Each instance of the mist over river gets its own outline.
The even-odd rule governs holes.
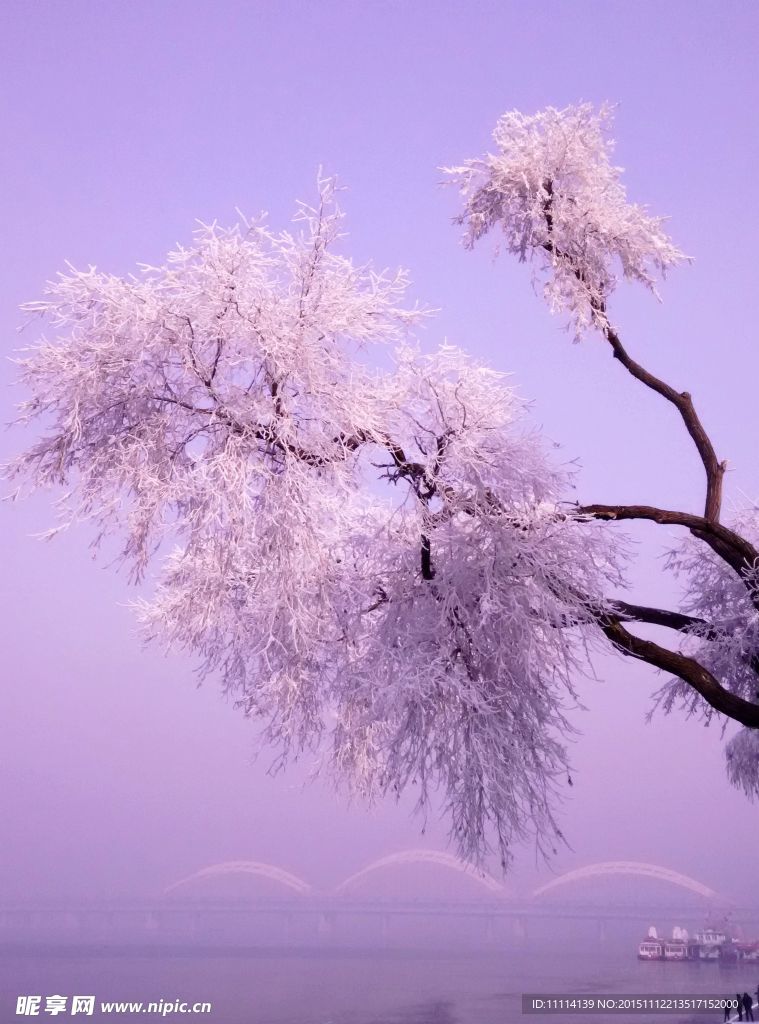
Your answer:
[[[576,948],[550,949],[445,951],[412,949],[252,949],[204,951],[132,950],[102,952],[42,950],[27,953],[7,949],[0,962],[0,1022],[26,1019],[16,1015],[16,999],[26,995],[42,996],[39,1017],[67,1021],[73,995],[95,996],[92,1018],[82,1014],[79,1019],[133,1022],[152,1020],[202,1020],[214,1024],[514,1024],[518,1021],[636,1021],[640,1024],[653,1018],[646,1015],[522,1016],[522,993],[627,994],[725,994],[755,990],[759,981],[759,964],[725,968],[715,964],[639,963],[632,948]],[[159,1002],[211,1003],[211,1013],[104,1012],[100,1002]],[[678,1023],[722,1021],[722,1012],[712,1014],[659,1016],[658,1020]],[[45,1013],[45,996],[68,996],[67,1013],[51,1018]]]

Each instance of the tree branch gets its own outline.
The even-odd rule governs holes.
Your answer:
[[[618,334],[608,321],[604,294],[594,294],[576,260],[572,254],[559,248],[552,239],[554,224],[552,207],[554,194],[553,183],[549,178],[542,183],[546,198],[543,203],[543,213],[547,229],[548,237],[540,246],[555,258],[564,261],[571,269],[576,279],[586,288],[591,309],[597,325],[611,346],[614,356],[627,370],[636,379],[671,403],[678,410],[695,445],[706,472],[707,486],[704,516],[709,522],[718,523],[720,514],[722,493],[722,485],[726,464],[718,460],[713,446],[696,412],[690,393],[678,391],[648,371],[630,356],[624,347]]]
[[[435,573],[432,562],[431,547],[430,537],[424,534],[421,537],[421,566],[422,578],[428,582],[434,579]]]
[[[719,638],[719,632],[702,618],[668,610],[638,605],[619,600],[612,600],[609,605],[616,617],[621,621],[632,621],[661,626],[682,632],[687,632],[702,627],[707,627],[699,633],[709,639],[715,639]]]
[[[749,728],[759,728],[759,705],[747,701],[723,688],[714,676],[694,659],[678,652],[671,651],[649,640],[642,639],[629,632],[623,625],[619,617],[611,615],[601,620],[600,625],[605,635],[620,652],[678,677],[689,685],[715,710]]]
[[[602,327],[602,333],[611,346],[614,356],[628,371],[633,377],[664,398],[677,408],[696,447],[706,472],[707,484],[704,517],[711,523],[718,523],[721,509],[722,487],[726,464],[718,459],[713,446],[697,414],[689,392],[679,392],[665,382],[658,378],[629,356],[616,331],[605,320],[606,326]],[[600,303],[600,311],[605,314],[604,305]]]
[[[618,600],[609,602],[609,607],[620,622],[639,622],[666,627],[681,632],[694,632],[700,638],[712,642],[726,641],[728,635],[702,618],[662,609],[641,606]],[[759,687],[759,654],[747,654],[742,657],[745,662],[757,676],[757,684]]]
[[[677,511],[666,510],[644,505],[596,505],[577,506],[577,513],[604,521],[640,520],[649,521],[662,525],[683,526],[705,543],[739,575],[744,583],[748,583],[747,572],[759,565],[759,551],[747,540],[726,527],[705,517]]]

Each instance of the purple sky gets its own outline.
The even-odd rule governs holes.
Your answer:
[[[758,8],[755,3],[649,2],[516,3],[176,2],[115,4],[5,0],[0,17],[4,271],[0,278],[0,310],[7,353],[17,345],[18,303],[35,297],[65,260],[123,274],[140,261],[157,263],[175,242],[187,240],[196,219],[233,220],[235,208],[270,211],[273,226],[285,225],[296,198],[311,198],[319,165],[345,182],[350,251],[356,259],[411,268],[415,296],[442,311],[425,333],[431,345],[446,337],[514,375],[534,404],[534,420],[581,462],[580,496],[589,501],[634,500],[697,510],[703,489],[699,464],[674,413],[624,374],[595,339],[575,347],[533,293],[524,267],[491,261],[487,242],[474,257],[460,249],[451,221],[456,195],[438,187],[439,167],[482,152],[499,113],[588,100],[618,102],[617,149],[631,197],[670,217],[674,239],[696,261],[663,285],[664,306],[634,291],[619,295],[612,312],[631,353],[677,386],[691,390],[721,456],[729,459],[728,497],[757,496],[756,310],[755,203]],[[83,528],[46,545],[30,537],[54,520],[49,495],[0,507],[2,667],[0,746],[2,752],[0,898],[15,892],[150,893],[204,864],[233,859],[273,860],[320,884],[333,883],[374,857],[407,846],[444,844],[444,830],[432,828],[423,840],[406,806],[349,807],[324,784],[302,789],[303,770],[268,778],[266,754],[253,766],[254,729],[209,685],[197,691],[188,663],[141,647],[130,611],[127,581],[90,557]],[[556,869],[603,859],[656,860],[739,894],[754,881],[759,813],[724,780],[719,732],[674,717],[642,723],[655,676],[611,658],[598,665],[601,682],[585,686],[574,779],[562,819],[573,848],[557,858]],[[661,601],[654,559],[639,575],[641,600]],[[536,871],[528,849],[513,880],[517,886]],[[0,437],[3,458],[18,448],[18,434]],[[3,387],[3,420],[10,419],[13,392]],[[15,376],[7,362],[0,369],[3,385]]]

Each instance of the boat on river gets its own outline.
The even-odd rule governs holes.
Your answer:
[[[638,945],[638,959],[642,961],[697,961],[731,963],[742,961],[759,962],[759,941],[747,941],[732,937],[726,927],[704,927],[691,938],[686,930],[677,926],[673,929],[672,938],[660,937],[655,926],[649,928],[647,937]]]

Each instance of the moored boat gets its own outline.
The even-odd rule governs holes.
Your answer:
[[[728,936],[725,930],[720,928],[706,927],[695,934],[694,941],[698,946],[698,959],[708,961],[712,960],[715,961],[720,958],[720,953],[722,949],[728,941]]]
[[[638,959],[645,961],[707,961],[729,964],[745,961],[752,962],[759,962],[759,940],[747,941],[730,936],[726,928],[706,927],[700,931],[691,939],[685,929],[675,926],[671,938],[658,937],[657,928],[653,926],[649,928],[647,937],[638,946]]]
[[[647,938],[639,944],[638,951],[638,959],[648,961],[661,961],[665,959],[665,945],[664,940],[659,938],[656,927],[651,925],[648,930]]]
[[[664,959],[664,946],[661,941],[650,938],[640,943],[638,950],[638,959],[651,961],[652,960],[660,961]]]
[[[735,947],[741,961],[754,962],[759,962],[759,941],[751,942],[736,942]]]
[[[664,942],[664,959],[668,961],[683,960],[688,959],[689,948],[687,942],[681,939],[673,939]]]

